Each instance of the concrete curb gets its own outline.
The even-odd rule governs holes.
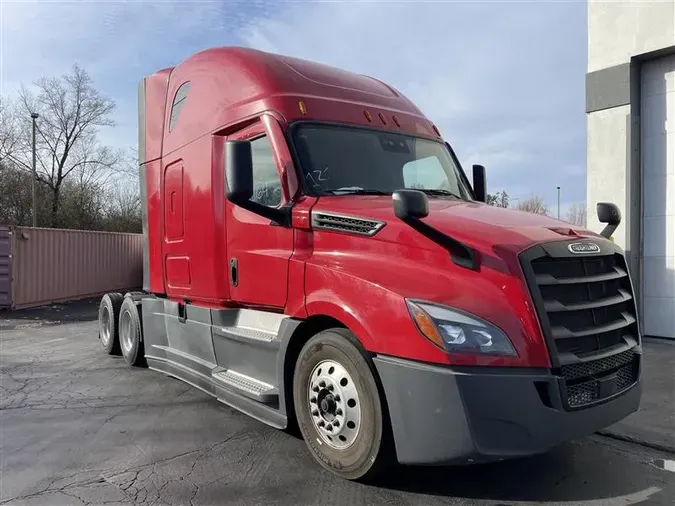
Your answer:
[[[601,431],[598,431],[597,434],[606,437],[647,447],[659,451],[666,453],[675,455],[675,446],[665,445],[644,440],[638,437],[631,436],[612,431],[605,430]]]

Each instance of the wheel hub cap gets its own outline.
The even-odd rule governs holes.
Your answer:
[[[110,340],[111,336],[111,317],[107,307],[104,307],[102,312],[101,319],[101,328],[100,337],[102,342],[104,346],[107,346]]]
[[[120,325],[119,331],[120,339],[124,352],[128,354],[131,350],[133,346],[133,342],[131,332],[131,316],[127,309],[122,314],[120,318]]]
[[[324,442],[331,447],[338,449],[344,449],[353,444],[359,434],[361,417],[360,401],[356,385],[347,370],[340,364],[331,360],[326,360],[316,365],[309,378],[308,401],[308,407],[315,427]]]

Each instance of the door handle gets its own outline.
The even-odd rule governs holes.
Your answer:
[[[234,287],[238,287],[238,262],[236,258],[232,258],[230,261],[230,276],[231,282]]]
[[[182,302],[178,302],[178,319],[180,323],[185,323],[187,319],[186,310],[186,305]]]

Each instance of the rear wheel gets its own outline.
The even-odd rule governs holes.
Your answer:
[[[139,312],[138,307],[132,297],[126,296],[122,303],[119,316],[119,341],[123,357],[128,364],[134,366],[146,366],[142,336],[141,318]]]
[[[122,294],[118,293],[106,293],[102,298],[99,307],[98,317],[99,331],[99,339],[100,343],[107,353],[111,355],[119,355],[121,351],[119,342],[118,325],[120,310],[123,300]]]
[[[373,478],[389,463],[390,453],[388,422],[371,362],[352,333],[344,329],[331,329],[321,332],[309,340],[301,351],[295,368],[293,389],[295,410],[303,437],[311,453],[322,466],[342,478],[365,481]]]

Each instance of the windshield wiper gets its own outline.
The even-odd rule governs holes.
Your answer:
[[[421,191],[428,195],[435,196],[444,196],[453,197],[458,199],[462,199],[463,198],[453,192],[443,189],[419,189],[419,191]]]
[[[345,187],[341,188],[328,190],[324,190],[324,192],[333,195],[357,194],[372,195],[390,195],[394,192],[390,192],[377,189],[366,189],[359,187]]]

